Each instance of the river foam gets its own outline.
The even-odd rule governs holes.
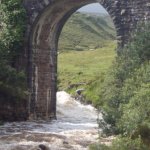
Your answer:
[[[63,91],[59,92],[57,92],[57,120],[49,121],[23,122],[19,122],[7,123],[4,125],[0,127],[0,150],[31,150],[35,149],[36,150],[39,144],[41,144],[45,145],[52,150],[86,150],[88,149],[88,145],[96,141],[98,137],[98,133],[97,116],[97,112],[95,108],[90,105],[84,105],[79,102],[74,100],[69,94]]]

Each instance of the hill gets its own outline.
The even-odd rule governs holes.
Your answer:
[[[108,41],[116,39],[116,35],[114,27],[112,21],[108,15],[106,14],[105,14],[86,13],[77,12],[71,16],[65,25],[60,36],[59,45],[59,49],[60,51],[69,50],[87,50],[100,48],[105,46]]]
[[[74,95],[76,90],[80,89],[84,89],[84,95],[87,101],[92,101],[94,104],[99,98],[98,96],[99,86],[104,78],[105,74],[112,63],[115,56],[116,41],[115,40],[116,35],[115,34],[115,30],[112,22],[110,18],[107,14],[83,13],[77,12],[70,18],[64,27],[61,34],[59,44],[59,49],[61,52],[58,56],[58,90],[64,90]]]

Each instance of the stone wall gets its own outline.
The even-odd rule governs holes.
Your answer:
[[[27,61],[28,83],[29,88],[31,94],[29,98],[29,111],[30,115],[34,118],[47,118],[56,117],[56,103],[57,69],[57,46],[60,33],[62,28],[64,24],[70,16],[73,13],[79,8],[87,4],[98,2],[107,10],[111,17],[113,21],[116,28],[117,33],[118,45],[122,47],[129,41],[133,30],[135,29],[136,24],[140,21],[145,21],[150,19],[150,4],[149,0],[24,0],[24,5],[27,11],[28,19],[26,35],[25,52],[25,56]]]

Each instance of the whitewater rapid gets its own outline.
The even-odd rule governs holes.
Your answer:
[[[98,137],[97,112],[95,108],[90,105],[84,105],[79,102],[74,100],[68,93],[62,91],[57,93],[57,120],[51,121],[17,122],[10,123],[6,123],[2,126],[0,126],[0,150],[40,150],[38,148],[40,144],[45,145],[48,149],[53,150],[87,150],[89,145],[97,141]],[[102,116],[99,117],[102,118]]]

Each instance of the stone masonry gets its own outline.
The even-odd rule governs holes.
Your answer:
[[[76,10],[85,5],[93,3],[99,3],[106,9],[113,21],[116,28],[118,44],[122,48],[130,39],[131,34],[133,30],[139,21],[145,21],[150,19],[150,0],[24,0],[23,4],[27,12],[28,18],[26,36],[25,47],[25,51],[24,56],[26,60],[28,77],[28,84],[30,91],[28,106],[28,111],[31,118],[36,119],[40,118],[41,119],[56,118],[56,101],[57,79],[57,48],[59,36],[61,32],[63,26],[67,20]]]

